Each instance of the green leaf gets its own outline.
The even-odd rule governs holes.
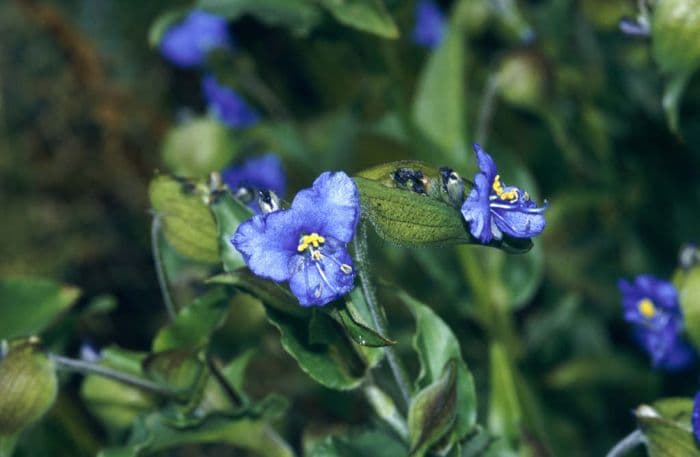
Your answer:
[[[319,383],[329,388],[339,390],[349,390],[358,387],[363,379],[365,368],[364,362],[355,351],[354,347],[345,337],[341,329],[337,328],[334,333],[324,332],[323,336],[326,342],[313,344],[313,340],[320,341],[318,335],[312,339],[310,334],[309,321],[281,313],[271,308],[267,308],[268,320],[280,331],[282,348],[297,361],[302,370]],[[335,324],[331,321],[324,324]]]
[[[331,316],[341,324],[349,337],[358,344],[364,346],[374,348],[387,346],[395,344],[396,342],[378,332],[374,327],[369,309],[359,288],[354,288],[349,295],[345,295],[344,305],[346,306],[333,308],[330,312]]]
[[[151,206],[162,221],[164,234],[167,241],[179,254],[201,262],[214,263],[220,260],[218,232],[214,216],[204,202],[202,196],[197,192],[194,184],[185,180],[179,180],[169,176],[161,175],[156,177],[151,181],[149,190]]]
[[[429,308],[403,292],[399,292],[399,297],[407,305],[414,315],[416,320],[416,333],[413,340],[413,344],[419,358],[421,369],[416,382],[416,389],[421,389],[441,379],[446,366],[452,360],[456,360],[457,414],[454,425],[453,433],[458,440],[464,438],[474,426],[476,421],[476,394],[473,378],[462,357],[459,342],[444,321]]]
[[[122,448],[116,448],[103,450],[98,457],[135,457],[147,455],[189,444],[204,443],[222,443],[251,451],[263,457],[294,457],[293,450],[265,422],[244,417],[240,418],[228,418],[220,416],[210,416],[197,425],[181,428],[172,426],[167,417],[156,412],[138,420],[134,425],[128,445]]]
[[[237,229],[240,224],[253,216],[253,212],[246,206],[236,199],[227,191],[221,191],[212,195],[212,199],[210,206],[217,222],[219,238],[219,245],[221,256],[225,271],[232,271],[237,269],[246,265],[241,255],[230,243],[230,239]]]
[[[314,3],[307,0],[198,0],[194,6],[224,16],[230,20],[235,20],[244,15],[250,15],[264,23],[273,26],[285,26],[297,35],[307,35],[320,21],[321,17],[319,9]]]
[[[159,331],[153,342],[152,351],[157,352],[179,348],[188,348],[192,349],[205,346],[208,342],[211,335],[224,321],[229,309],[228,295],[220,288],[211,291],[195,300],[192,304],[180,310],[175,320]]]
[[[210,117],[201,117],[171,128],[166,134],[161,151],[162,159],[168,170],[175,175],[196,178],[204,178],[212,172],[219,171],[234,160],[236,153],[238,149],[229,130],[220,122]]]
[[[458,7],[453,14],[440,46],[430,54],[420,76],[413,105],[413,116],[417,126],[432,142],[439,146],[442,153],[441,158],[456,168],[463,168],[466,163],[466,135],[467,129],[465,108],[467,103],[466,96],[466,77],[465,73],[466,57],[464,32],[455,19]]]
[[[641,405],[635,412],[639,428],[644,435],[649,457],[695,457],[700,456],[700,452],[694,440],[690,420],[679,422],[661,415],[660,411],[651,406]],[[660,404],[667,414],[669,409],[677,410],[678,402],[672,408],[668,404]],[[692,410],[692,401],[684,405]],[[689,411],[682,416],[689,417]]]
[[[685,323],[685,329],[696,348],[700,348],[700,266],[697,266],[687,271],[679,270],[674,277],[674,283],[678,289],[680,306],[681,306]]]
[[[509,357],[504,348],[501,344],[494,342],[490,348],[490,370],[491,388],[488,419],[489,431],[495,435],[503,437],[512,445],[519,439],[522,417],[522,412],[517,390],[515,377]]]
[[[154,48],[158,47],[165,32],[172,26],[184,18],[188,11],[188,8],[178,8],[166,12],[158,16],[149,29],[148,36],[149,47]]]
[[[348,26],[386,38],[394,39],[399,37],[399,30],[385,6],[383,0],[320,0],[321,5],[329,11],[339,22]]]
[[[79,289],[42,278],[19,278],[0,279],[0,339],[9,339],[22,336],[32,336],[40,333],[76,302],[81,293]]]
[[[455,420],[457,412],[456,366],[458,361],[453,359],[445,365],[443,375],[437,380],[417,393],[411,402],[408,417],[408,423],[411,451],[411,456],[423,456],[431,446],[439,441],[448,431]]]

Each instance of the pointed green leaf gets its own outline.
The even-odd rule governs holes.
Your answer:
[[[521,406],[518,397],[515,378],[509,358],[503,346],[498,343],[492,343],[490,349],[490,368],[491,390],[489,401],[489,413],[488,420],[489,430],[496,435],[508,440],[511,445],[519,439],[521,426],[522,414]]]
[[[408,426],[411,450],[411,456],[423,456],[432,445],[438,442],[448,431],[456,418],[457,408],[456,369],[457,361],[453,359],[445,365],[443,375],[437,380],[417,393],[415,397],[412,399],[408,415]]]
[[[429,308],[404,292],[399,292],[399,297],[407,305],[414,315],[416,320],[416,333],[413,340],[413,344],[419,358],[421,369],[416,384],[417,389],[424,388],[440,379],[447,364],[452,360],[456,360],[456,370],[457,415],[455,420],[453,433],[457,440],[464,438],[474,426],[476,421],[476,394],[473,378],[462,357],[458,340],[444,321]]]
[[[682,422],[677,422],[672,419],[662,416],[659,410],[651,406],[641,405],[635,412],[639,428],[644,435],[649,457],[700,457],[700,449],[696,444],[693,435],[690,420]],[[692,410],[692,402],[687,404]],[[670,405],[662,405],[662,408],[666,408]]]
[[[22,336],[32,336],[40,333],[54,321],[61,314],[67,310],[76,302],[80,295],[80,290],[74,287],[65,285],[43,278],[19,278],[0,279],[0,333],[0,339],[9,339]]]
[[[201,262],[214,263],[219,261],[218,231],[214,217],[210,210],[205,204],[202,197],[196,190],[196,185],[188,181],[163,175],[155,177],[150,184],[149,191],[151,205],[157,216],[161,218],[164,235],[169,244],[181,255]]]
[[[386,9],[383,0],[320,0],[321,5],[325,8],[341,23],[354,28],[386,38],[396,39],[399,35],[399,31],[391,16]]]

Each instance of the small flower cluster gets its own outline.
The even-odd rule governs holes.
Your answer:
[[[343,172],[325,172],[318,177],[311,188],[299,191],[288,210],[275,206],[256,209],[257,215],[242,224],[230,239],[231,245],[241,253],[247,265],[254,274],[278,282],[288,281],[292,292],[303,306],[322,306],[348,293],[353,288],[355,270],[346,246],[353,238],[360,215],[359,192],[353,180]],[[476,144],[475,149],[481,170],[475,177],[475,184],[468,197],[464,199],[464,181],[452,170],[445,168],[440,170],[441,178],[452,203],[461,209],[473,237],[484,244],[507,235],[513,237],[529,237],[539,234],[545,227],[544,212],[547,207],[538,208],[527,193],[516,187],[506,186],[501,182],[492,158]],[[275,157],[269,155],[223,171],[224,181],[233,189],[266,188],[284,192],[283,174]],[[406,168],[399,168],[391,176],[407,190],[425,195],[424,176],[422,172]]]
[[[624,319],[632,325],[634,337],[647,352],[651,358],[653,367],[669,371],[678,371],[686,368],[695,361],[695,353],[682,335],[684,325],[682,311],[680,307],[678,293],[673,284],[649,275],[640,275],[632,282],[620,280],[618,286],[622,296],[623,311]]]
[[[199,10],[192,10],[183,20],[167,29],[160,42],[160,50],[163,56],[173,64],[182,68],[198,68],[204,65],[209,53],[218,49],[229,50],[233,49],[226,19],[218,15]],[[258,116],[250,106],[236,91],[217,80],[215,76],[206,72],[202,78],[202,89],[209,111],[226,125],[232,128],[246,128],[256,124]]]

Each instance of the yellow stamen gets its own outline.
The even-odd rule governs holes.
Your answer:
[[[302,252],[310,247],[317,248],[325,242],[325,237],[321,236],[314,232],[309,235],[304,235],[301,239],[299,244],[297,248],[298,252]]]
[[[652,301],[648,298],[643,298],[645,299],[640,300],[638,304],[638,310],[643,316],[647,318],[651,318],[655,315],[656,311],[655,307]]]
[[[323,257],[322,253],[318,250],[312,250],[311,255],[312,260],[319,261],[320,261],[324,258]]]
[[[518,195],[517,191],[513,190],[505,192],[502,184],[500,180],[500,175],[496,175],[492,184],[492,188],[498,197],[503,201],[510,200],[512,203],[518,200]]]

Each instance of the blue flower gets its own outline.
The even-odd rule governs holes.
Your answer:
[[[234,193],[241,192],[249,196],[247,203],[257,214],[261,212],[255,196],[259,190],[271,190],[278,196],[283,198],[286,190],[286,177],[280,159],[274,154],[268,153],[258,157],[251,158],[238,165],[231,166],[225,169],[221,173],[223,181]]]
[[[632,324],[635,337],[650,356],[654,367],[670,371],[682,370],[695,361],[695,352],[682,337],[683,325],[683,317],[679,303],[677,290],[670,282],[659,279],[649,275],[639,275],[632,284],[624,280],[619,281],[618,286],[622,295],[623,313],[624,319]]]
[[[184,20],[168,29],[164,34],[160,43],[160,48],[162,55],[175,65],[186,68],[199,66],[203,63],[209,51],[218,48],[227,48],[230,44],[226,18],[199,10],[193,10]]]
[[[700,391],[695,395],[693,407],[691,418],[692,429],[696,443],[700,444]]]
[[[487,244],[493,239],[500,240],[504,234],[517,238],[528,238],[539,234],[544,230],[546,223],[543,213],[548,207],[546,203],[544,207],[538,207],[530,198],[529,194],[514,186],[507,186],[502,183],[494,162],[490,155],[481,149],[479,145],[475,143],[474,148],[480,170],[474,177],[474,186],[461,208],[463,216],[470,226],[470,233],[482,243]]]
[[[419,45],[429,49],[434,49],[439,45],[443,38],[445,30],[445,19],[443,14],[439,7],[432,1],[428,0],[422,0],[417,3],[415,13],[416,18],[415,25],[412,35],[413,41]]]
[[[245,128],[254,125],[258,120],[258,116],[242,97],[231,88],[221,84],[212,75],[207,75],[202,80],[202,88],[209,110],[222,122],[232,128]]]
[[[247,265],[254,274],[278,282],[288,281],[292,292],[303,306],[322,306],[346,294],[353,288],[355,273],[352,260],[347,249],[347,243],[352,240],[360,214],[359,193],[355,183],[343,172],[325,172],[318,177],[311,188],[300,191],[294,199],[290,208],[256,216],[241,224],[230,240],[232,244],[242,255]]]

